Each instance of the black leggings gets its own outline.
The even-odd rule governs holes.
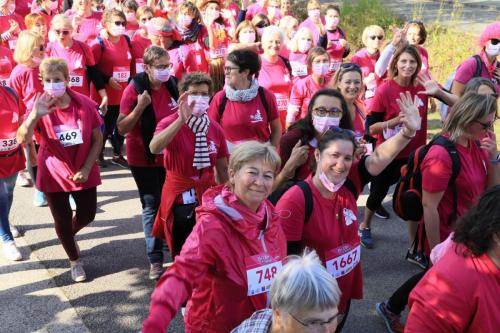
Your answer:
[[[369,196],[367,200],[366,207],[372,211],[376,211],[380,206],[385,197],[386,196],[391,185],[395,184],[400,178],[400,170],[403,165],[407,163],[407,159],[396,159],[391,162],[380,174],[372,179],[370,188],[370,192]]]
[[[387,305],[387,309],[393,313],[398,315],[403,312],[408,302],[409,295],[418,283],[423,277],[427,271],[427,270],[416,274],[410,278],[397,289],[389,299]]]
[[[103,136],[103,150],[104,152],[104,147],[107,140],[111,135],[111,142],[113,149],[113,154],[119,156],[117,155],[122,155],[122,150],[124,139],[124,137],[118,133],[118,129],[116,124],[119,113],[119,105],[111,105],[106,108],[108,109],[104,118],[104,124],[105,126]]]

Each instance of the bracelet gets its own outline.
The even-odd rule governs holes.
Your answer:
[[[415,134],[412,136],[411,136],[404,134],[403,130],[401,129],[399,133],[405,138],[409,140],[412,140],[415,136],[417,134]]]

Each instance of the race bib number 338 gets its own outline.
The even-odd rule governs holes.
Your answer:
[[[13,150],[17,148],[18,147],[18,143],[16,139],[17,138],[13,138],[5,139],[0,138],[0,152],[5,152]]]

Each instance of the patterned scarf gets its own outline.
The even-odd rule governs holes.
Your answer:
[[[241,102],[247,102],[253,99],[257,96],[258,92],[259,85],[257,80],[253,79],[251,83],[250,89],[236,90],[232,88],[228,85],[226,85],[224,89],[225,89],[226,96],[230,101]]]
[[[201,27],[200,23],[194,22],[187,28],[185,28],[180,25],[177,26],[177,30],[178,30],[182,38],[183,43],[184,42],[195,42],[198,36],[198,34],[201,28]]]
[[[199,170],[208,167],[211,165],[209,156],[207,139],[207,135],[210,123],[210,121],[206,113],[198,117],[191,115],[187,123],[188,127],[192,130],[195,135],[195,146],[193,162],[193,166]]]

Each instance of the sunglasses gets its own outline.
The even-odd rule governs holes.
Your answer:
[[[70,34],[70,30],[54,30],[54,32],[58,35],[68,35]]]
[[[477,120],[474,122],[476,122],[481,125],[483,130],[492,129],[493,127],[494,121],[493,121],[489,123],[484,123]]]
[[[498,45],[496,44],[500,43],[500,39],[491,39],[490,41],[491,45]]]
[[[372,40],[378,39],[379,40],[383,40],[384,38],[385,37],[380,35],[378,36],[370,36],[369,38]]]
[[[269,26],[270,24],[266,22],[259,22],[259,23],[255,25],[258,28],[264,28]]]
[[[122,26],[124,27],[126,26],[126,22],[124,21],[116,21],[115,20],[114,25],[118,26]]]

